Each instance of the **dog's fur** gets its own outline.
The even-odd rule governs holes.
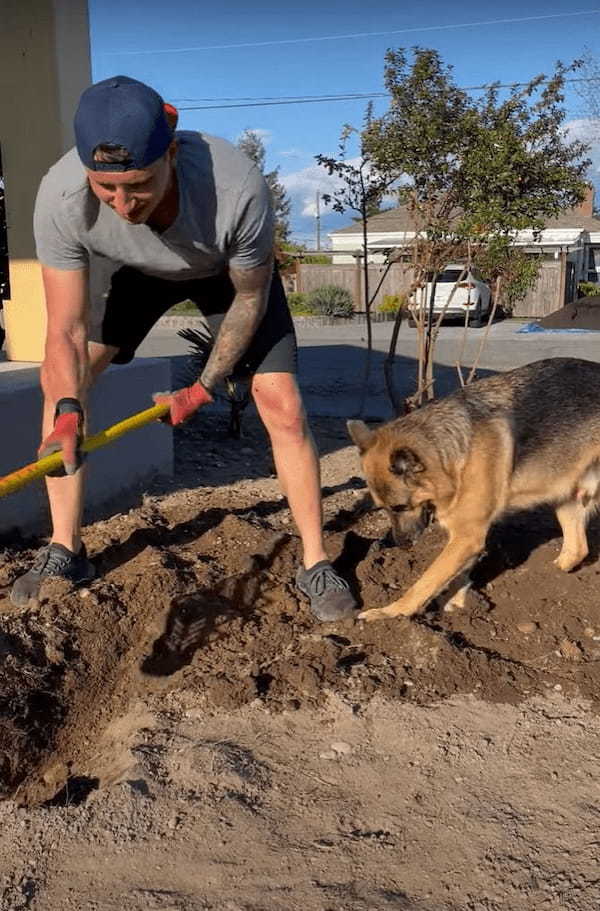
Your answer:
[[[360,452],[364,473],[375,504],[387,510],[397,542],[414,533],[422,524],[423,510],[433,507],[437,519],[448,534],[448,544],[416,583],[398,600],[382,608],[363,611],[360,616],[368,620],[418,613],[441,592],[449,591],[450,605],[464,607],[469,571],[484,548],[490,525],[508,511],[530,508],[542,504],[554,504],[564,541],[555,565],[567,572],[579,565],[588,553],[586,525],[600,498],[600,364],[568,357],[543,360],[479,381],[421,409],[372,430],[361,421],[348,421],[348,431]]]

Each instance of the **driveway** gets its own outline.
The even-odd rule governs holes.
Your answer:
[[[336,326],[307,326],[297,321],[300,383],[309,412],[317,415],[350,416],[355,413],[363,378],[366,338],[366,327],[362,324],[347,324]],[[600,361],[600,333],[518,333],[525,323],[518,320],[505,320],[492,326],[479,363],[478,376],[484,376],[491,372],[504,371],[538,359],[561,356],[574,356]],[[436,395],[443,395],[458,385],[457,359],[467,368],[472,364],[485,330],[470,329],[462,358],[460,354],[464,331],[458,326],[443,326],[436,346]],[[373,326],[373,364],[368,397],[367,414],[376,420],[391,417],[391,409],[385,391],[383,375],[383,362],[388,349],[392,330],[392,323],[379,323]],[[395,368],[395,379],[401,394],[407,395],[414,391],[416,367],[416,331],[404,324],[399,335]],[[189,345],[177,336],[177,330],[158,325],[151,333],[138,351],[139,356],[173,356],[186,355]]]

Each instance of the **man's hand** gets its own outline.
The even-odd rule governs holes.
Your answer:
[[[57,452],[62,452],[64,470],[67,475],[73,475],[82,464],[83,456],[80,447],[83,437],[83,411],[78,401],[74,399],[64,398],[57,403],[53,431],[43,440],[38,451],[38,457],[42,458]],[[52,475],[63,473],[60,471]]]
[[[157,393],[152,397],[156,404],[166,403],[170,405],[170,412],[161,420],[172,426],[176,426],[185,421],[202,406],[213,401],[213,397],[198,380],[190,386],[171,393]]]

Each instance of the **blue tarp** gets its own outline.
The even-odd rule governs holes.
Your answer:
[[[576,328],[545,328],[535,322],[531,322],[516,330],[517,334],[532,333],[560,333],[581,334],[598,332],[599,330]]]

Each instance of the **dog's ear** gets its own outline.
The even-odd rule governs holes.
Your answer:
[[[416,454],[412,450],[405,448],[401,448],[392,451],[390,458],[390,469],[392,473],[399,475],[413,474],[423,471],[425,467]]]
[[[361,454],[369,447],[375,432],[368,427],[363,421],[353,420],[349,420],[346,424],[350,437],[359,450]]]

